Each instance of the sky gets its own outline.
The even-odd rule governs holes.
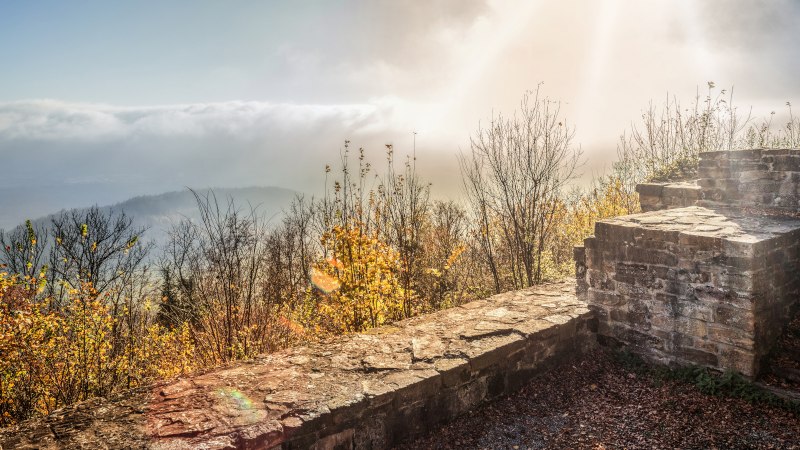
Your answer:
[[[458,154],[469,150],[469,137],[495,114],[512,114],[525,92],[539,87],[542,94],[561,102],[566,122],[575,127],[575,143],[585,152],[584,179],[610,168],[619,136],[637,120],[651,100],[659,104],[668,93],[688,103],[710,81],[734,91],[735,104],[758,115],[783,108],[787,100],[800,104],[800,2],[789,0],[500,0],[188,1],[0,1],[0,227],[64,208],[113,203],[133,196],[196,187],[278,186],[312,194],[322,191],[325,164],[337,162],[345,139],[380,162],[387,142],[401,155],[415,151],[420,174],[433,182],[433,196],[459,196]]]

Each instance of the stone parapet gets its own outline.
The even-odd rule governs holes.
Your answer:
[[[638,353],[661,363],[696,364],[724,370],[731,369],[753,377],[758,373],[761,361],[788,320],[800,294],[800,221],[790,217],[750,215],[736,209],[712,209],[694,206],[625,216],[597,222],[594,236],[585,240],[583,270],[585,295],[599,322],[598,331],[601,342],[626,345]]]
[[[98,399],[75,405],[10,429],[0,430],[0,449],[115,448],[193,449],[272,448],[383,448],[432,429],[484,401],[511,392],[560,359],[576,355],[594,345],[596,322],[584,303],[576,299],[574,283],[547,285],[497,296],[357,334],[313,346],[287,350],[228,367],[135,390],[111,400]]]

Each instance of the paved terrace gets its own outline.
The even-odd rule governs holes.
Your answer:
[[[114,448],[195,449],[266,448],[384,448],[433,429],[482,402],[516,390],[540,372],[562,359],[593,347],[595,323],[585,303],[576,299],[574,284],[553,284],[504,294],[379,328],[368,333],[348,335],[329,343],[284,351],[191,377],[161,383],[107,400],[99,399],[79,404],[0,432],[0,449]]]

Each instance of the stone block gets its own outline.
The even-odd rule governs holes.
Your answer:
[[[800,153],[795,149],[756,149],[740,151],[701,153],[698,174],[700,178],[697,183],[701,188],[700,200],[718,202],[737,207],[758,207],[796,212],[800,211],[800,175]],[[664,207],[667,202],[662,199],[657,202],[651,198],[649,201]]]
[[[743,309],[721,304],[714,307],[713,322],[723,325],[732,327],[750,334],[754,333],[755,330],[754,311],[749,309]]]
[[[750,351],[744,350],[730,346],[720,346],[717,354],[719,359],[718,366],[734,371],[737,371],[748,377],[756,377],[761,367],[761,357]]]
[[[729,155],[729,151],[708,151],[700,153],[701,163],[706,161],[727,160]]]
[[[646,285],[653,282],[654,277],[650,272],[648,266],[644,264],[628,262],[616,262],[613,279],[618,282],[633,285],[639,284],[642,285]]]
[[[620,294],[615,292],[611,293],[592,289],[590,287],[588,296],[588,300],[590,304],[596,304],[606,306],[617,306],[621,305],[625,303],[625,297]]]
[[[587,299],[598,320],[599,341],[629,346],[637,352],[655,361],[706,365],[720,370],[733,369],[750,375],[758,372],[758,361],[763,358],[777,335],[765,330],[778,329],[785,323],[785,311],[795,303],[800,286],[800,256],[797,244],[800,239],[800,218],[755,214],[739,208],[690,206],[631,215],[600,221],[597,226],[604,237],[600,261],[587,257],[586,270],[588,276]],[[756,152],[734,160],[739,165],[758,170],[760,162],[750,160]]]
[[[715,367],[719,365],[719,356],[715,353],[693,348],[677,348],[674,352],[678,361],[695,365]]]
[[[673,323],[673,331],[676,331],[681,334],[686,336],[690,336],[694,338],[704,339],[708,337],[708,322],[703,320],[696,319],[685,317],[677,317]]]
[[[586,275],[585,280],[587,284],[586,288],[591,287],[605,291],[616,291],[616,282],[612,279],[608,273],[596,270],[591,270],[593,271],[586,270]]]
[[[630,246],[626,248],[626,251],[627,260],[636,263],[641,263],[649,265],[665,266],[669,267],[677,265],[678,261],[678,257],[674,254],[667,251],[659,251],[646,248],[642,248],[635,246]]]
[[[442,385],[446,388],[462,385],[471,378],[469,360],[462,358],[439,358],[434,363],[435,370],[439,372],[441,376]]]
[[[671,183],[664,186],[662,191],[662,195],[668,198],[677,198],[691,200],[695,200],[699,199],[701,191],[701,187],[694,183],[687,183]],[[683,206],[691,206],[689,205],[680,205]]]
[[[773,155],[772,168],[773,171],[800,171],[800,158],[796,155],[790,155]]]
[[[711,187],[715,186],[714,180],[723,179],[728,179],[731,175],[731,169],[728,167],[720,167],[705,167],[701,169],[698,174],[703,182],[698,184],[703,187]]]
[[[749,149],[745,150],[730,151],[726,153],[728,153],[728,158],[733,161],[736,160],[747,160],[756,161],[760,160],[762,153],[762,149]]]
[[[665,183],[641,183],[636,185],[635,189],[637,193],[641,196],[656,197],[661,197]]]

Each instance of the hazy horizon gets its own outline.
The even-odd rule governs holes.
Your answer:
[[[312,194],[322,191],[325,164],[337,162],[345,138],[355,147],[365,147],[373,161],[382,161],[385,143],[392,143],[398,156],[411,152],[416,131],[416,152],[422,176],[432,181],[434,196],[457,196],[460,184],[456,154],[469,148],[469,136],[495,113],[512,114],[523,93],[541,84],[542,93],[559,102],[586,156],[585,177],[609,167],[619,135],[635,122],[650,100],[660,103],[668,92],[686,103],[711,80],[720,88],[734,87],[736,105],[760,116],[800,100],[799,57],[795,26],[800,18],[800,4],[788,0],[680,1],[515,1],[443,0],[422,2],[349,1],[338,3],[319,1],[274,3],[160,2],[3,3],[0,12],[0,158],[3,170],[0,179],[0,222],[17,222],[65,208],[116,203],[131,197],[197,187],[275,186]]]

